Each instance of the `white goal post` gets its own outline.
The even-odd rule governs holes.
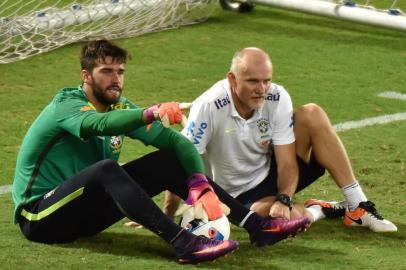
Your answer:
[[[143,34],[200,22],[206,20],[218,3],[218,0],[0,0],[0,64],[13,62],[75,42],[101,38],[114,39],[138,36]]]
[[[348,0],[220,0],[224,8],[234,10],[243,11],[248,11],[252,10],[254,4],[261,5],[266,5],[298,11],[353,21],[372,25],[406,31],[406,16],[397,5],[398,0],[385,1],[389,3],[387,8],[377,8],[372,5],[372,1],[366,0],[362,1]]]

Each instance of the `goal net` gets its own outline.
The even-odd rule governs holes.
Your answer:
[[[43,53],[70,43],[101,38],[113,39],[138,36],[147,33],[203,21],[209,16],[218,1],[214,0],[55,0],[1,0],[0,5],[0,64],[8,63],[20,60],[36,54]]]
[[[406,31],[406,17],[402,10],[406,8],[406,4],[405,1],[392,0],[220,0],[222,7],[226,9],[242,11],[251,11],[254,4],[261,5],[266,5],[310,13],[319,15],[332,17],[383,27]]]

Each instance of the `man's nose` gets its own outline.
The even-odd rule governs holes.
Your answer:
[[[267,83],[261,82],[259,84],[258,82],[258,87],[256,88],[256,92],[259,94],[264,94],[267,90]]]
[[[112,75],[112,79],[111,77],[112,81],[113,82],[118,82],[116,83],[120,82],[120,74],[117,72],[113,72]]]

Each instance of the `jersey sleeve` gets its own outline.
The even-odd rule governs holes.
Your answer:
[[[157,138],[164,128],[160,121],[154,121],[153,123],[140,127],[137,128],[125,134],[127,136],[133,139],[139,140],[145,144],[146,145],[151,145],[153,141]],[[140,108],[128,99],[126,101],[130,108],[133,109]]]
[[[75,136],[79,138],[81,137],[81,126],[84,118],[91,114],[95,114],[96,110],[89,104],[84,100],[77,98],[66,98],[62,99],[54,100],[54,104],[55,108],[54,112],[55,118],[59,125],[65,130]]]
[[[204,173],[204,165],[202,160],[196,149],[192,143],[184,136],[177,131],[171,128],[165,128],[156,138],[151,144],[159,149],[169,149],[174,150],[179,161],[184,169],[188,175],[198,172],[200,173]]]
[[[202,101],[195,101],[192,106],[189,114],[187,123],[185,127],[182,131],[182,134],[188,138],[195,146],[199,153],[200,154],[204,154],[206,151],[206,147],[211,138],[212,132],[212,123],[210,106],[208,102]]]
[[[145,124],[142,120],[142,115],[143,109],[132,106],[126,102],[120,102],[114,105],[109,112],[101,113],[97,112],[91,104],[82,99],[73,97],[69,97],[55,100],[55,118],[61,128],[79,138],[85,139],[94,136],[99,136],[127,134],[136,130],[146,128]],[[152,140],[156,137],[154,137],[149,140]]]
[[[126,134],[126,136],[131,137],[129,138],[136,139],[141,141],[146,145],[150,145],[158,136],[165,128],[159,121],[154,121],[153,123],[145,126],[140,127]]]
[[[290,96],[284,88],[280,93],[280,98],[278,106],[273,116],[273,123],[274,123],[272,139],[274,145],[283,145],[293,143],[295,139],[293,128],[293,109],[292,102]]]

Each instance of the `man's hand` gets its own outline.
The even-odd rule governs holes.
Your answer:
[[[195,173],[189,177],[188,181],[189,193],[185,204],[193,205],[196,209],[203,208],[207,215],[209,220],[214,220],[222,217],[223,213],[222,204],[215,193],[213,189],[208,182],[206,176],[200,173]]]
[[[179,103],[177,102],[166,102],[168,103],[163,103],[155,105],[144,110],[143,114],[143,118],[146,123],[151,123],[156,120],[161,121],[164,126],[167,127],[174,124],[181,124],[184,116]]]
[[[275,201],[271,207],[269,215],[276,218],[284,218],[290,220],[290,210],[288,206],[278,201]]]

